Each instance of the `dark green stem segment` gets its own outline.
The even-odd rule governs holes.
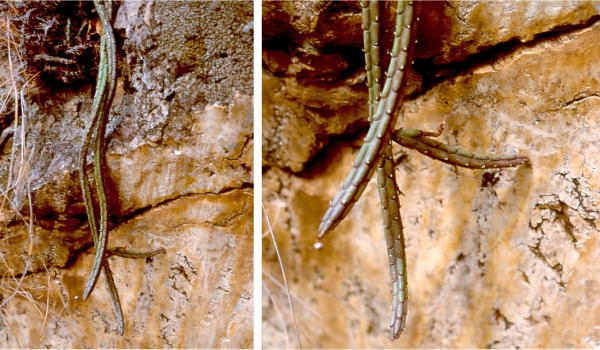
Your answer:
[[[379,41],[379,8],[382,3],[378,1],[361,1],[363,19],[362,23],[367,77],[367,84],[369,88],[369,120],[372,124],[350,172],[342,185],[342,189],[333,200],[319,227],[319,238],[322,238],[339,224],[362,194],[368,182],[376,169],[379,186],[380,199],[392,281],[393,304],[390,326],[392,338],[398,338],[404,329],[407,315],[407,282],[405,248],[397,185],[395,178],[391,139],[392,131],[398,116],[395,110],[403,104],[406,83],[405,74],[406,67],[411,63],[412,49],[414,43],[413,10],[412,2],[399,0],[396,4],[396,23],[390,61],[383,89],[381,87],[381,72],[380,61],[381,49]]]
[[[101,267],[107,257],[105,253],[108,237],[108,208],[103,174],[104,162],[104,156],[103,151],[105,140],[106,125],[116,83],[116,46],[111,25],[103,4],[99,0],[95,0],[95,5],[103,26],[101,41],[99,75],[92,113],[92,123],[85,140],[84,145],[86,155],[92,141],[91,133],[95,132],[96,136],[92,148],[94,152],[94,181],[96,193],[98,200],[98,206],[95,210],[85,168],[85,158],[83,158],[84,165],[81,178],[85,187],[84,194],[88,216],[95,223],[90,225],[94,238],[96,253],[92,271],[84,290],[83,299],[86,300],[92,291],[98,279]],[[109,85],[105,85],[108,79]]]
[[[529,158],[524,155],[508,155],[498,156],[482,154],[477,154],[470,151],[440,142],[426,137],[421,131],[412,129],[405,130],[401,129],[393,132],[393,140],[404,147],[417,151],[429,157],[448,164],[473,169],[506,168],[529,164]]]
[[[399,191],[395,176],[393,155],[391,142],[387,142],[383,147],[381,156],[376,170],[384,232],[387,248],[392,284],[393,301],[392,306],[392,315],[390,323],[391,337],[398,338],[405,327],[408,295],[406,261],[404,237],[400,209],[400,204],[398,195]],[[379,44],[380,37],[379,20],[379,8],[382,3],[378,1],[361,1],[363,20],[362,26],[363,30],[365,58],[367,75],[367,84],[369,88],[369,121],[372,121],[381,99],[381,72],[379,58],[381,51]],[[401,26],[403,22],[402,3],[398,3],[397,17]],[[394,32],[394,47],[402,36],[402,30]],[[387,132],[386,138],[390,137],[396,118],[393,119]],[[397,105],[402,105],[404,94],[399,92]]]
[[[427,134],[417,130],[400,130],[392,131],[403,103],[405,91],[405,68],[410,64],[415,40],[414,10],[412,1],[397,0],[396,24],[390,62],[386,75],[385,85],[381,88],[379,8],[381,3],[377,1],[361,1],[363,36],[367,77],[367,84],[369,88],[369,120],[371,124],[367,135],[350,172],[342,185],[342,189],[332,201],[319,226],[319,240],[334,229],[344,218],[361,195],[374,172],[377,172],[381,208],[387,247],[392,284],[393,301],[390,328],[392,339],[398,339],[404,330],[406,322],[408,293],[405,245],[398,195],[400,191],[395,179],[392,140],[405,147],[416,150],[430,157],[452,165],[477,169],[488,168],[506,168],[529,163],[527,156],[492,156],[477,154],[430,139]]]
[[[404,330],[406,321],[408,293],[407,282],[407,267],[405,249],[405,241],[398,193],[400,193],[395,176],[392,146],[390,138],[398,114],[394,113],[385,137],[388,141],[384,144],[376,170],[384,232],[387,248],[392,285],[392,310],[390,322],[390,332],[392,339],[397,339]],[[365,56],[367,77],[371,76],[371,84],[368,78],[370,109],[369,120],[372,120],[379,104],[381,96],[381,72],[379,58],[381,54],[379,20],[379,8],[383,3],[376,1],[362,1]],[[411,19],[405,17],[406,7],[411,5],[398,0],[396,12],[396,25],[393,44],[396,54],[392,53],[392,57],[398,57],[398,53],[402,50],[402,38],[409,36],[413,38],[415,29],[411,24]],[[403,105],[405,90],[404,66],[400,68],[403,75],[396,77],[402,80],[396,103],[396,108]],[[408,54],[405,61],[395,63],[408,66],[407,60],[410,56],[411,43],[409,38],[409,47],[403,47]],[[394,67],[389,67],[389,72]]]
[[[79,163],[80,182],[90,228],[96,251],[94,262],[91,273],[84,290],[83,299],[86,300],[94,289],[101,271],[103,271],[117,321],[117,331],[121,336],[124,331],[124,319],[119,296],[107,258],[113,255],[128,258],[146,258],[164,252],[164,248],[148,252],[137,252],[129,251],[119,248],[107,249],[108,237],[108,202],[106,194],[103,172],[106,167],[103,150],[105,145],[106,131],[106,126],[116,86],[117,63],[115,39],[111,24],[111,16],[110,1],[106,1],[107,7],[99,0],[95,0],[94,3],[103,27],[100,46],[100,58],[96,88],[92,110],[92,120],[86,132],[80,154]],[[94,190],[90,185],[89,177],[86,168],[87,157],[90,149],[94,152],[93,164]],[[97,198],[93,198],[95,193]]]
[[[404,73],[407,63],[411,62],[409,55],[411,43],[411,29],[413,10],[412,2],[398,1],[397,20],[394,43],[391,54],[391,58],[386,80],[381,93],[381,100],[373,116],[369,130],[364,143],[359,152],[351,170],[343,184],[339,193],[332,201],[319,226],[319,238],[323,238],[327,233],[334,229],[347,214],[363,192],[369,180],[372,176],[382,154],[382,150],[390,141],[390,131],[395,121],[395,110],[400,96],[404,97]]]

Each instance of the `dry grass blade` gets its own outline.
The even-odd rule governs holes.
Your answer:
[[[52,311],[51,291],[55,290],[51,283],[50,272],[45,265],[46,273],[46,285],[26,281],[31,264],[32,257],[36,248],[34,232],[34,222],[30,182],[31,159],[35,153],[35,145],[29,146],[26,142],[26,133],[29,127],[27,123],[27,104],[25,100],[25,92],[28,85],[36,76],[26,78],[23,69],[24,65],[18,51],[14,33],[8,13],[0,27],[0,53],[7,59],[0,69],[0,89],[1,93],[0,113],[12,121],[12,125],[7,128],[7,119],[3,125],[6,129],[0,131],[0,151],[3,150],[12,136],[12,145],[2,188],[0,192],[0,244],[7,245],[13,236],[9,231],[9,226],[16,222],[24,226],[28,240],[26,250],[27,258],[22,267],[15,268],[10,261],[0,252],[0,261],[8,274],[0,278],[0,291],[2,295],[0,308],[5,308],[8,303],[17,296],[27,299],[33,306],[43,320],[39,336],[41,337],[46,324],[50,316],[60,320],[62,310],[67,310],[65,300],[58,292],[63,308],[58,312]],[[13,335],[13,340],[17,347],[21,347],[17,334],[8,319],[3,315],[5,329]],[[9,336],[5,336],[3,347],[10,346]],[[22,212],[28,212],[26,217]]]
[[[317,318],[322,318],[322,315],[320,314],[306,302],[294,294],[295,293],[290,292],[291,295],[293,299],[300,303],[303,307],[306,307],[309,312],[314,316]],[[272,275],[265,271],[263,271],[263,275],[264,275],[278,287],[284,289],[285,289],[285,286],[278,280]],[[302,332],[301,328],[298,329]]]
[[[294,327],[298,343],[301,349],[302,345],[300,337],[296,319],[291,295],[287,281],[284,266],[283,266],[281,257],[276,241],[271,223],[266,209],[263,203],[263,211],[271,237],[273,241],[275,250],[280,266],[282,276],[287,296]],[[278,304],[274,302],[274,306]],[[286,335],[286,341],[288,339]]]
[[[263,289],[265,293],[268,297],[274,307],[280,324],[284,334],[284,338],[286,343],[285,349],[290,348],[289,335],[287,330],[286,323],[283,317],[284,312],[283,312],[281,306],[280,308],[281,303],[277,297],[275,293],[271,292],[273,289],[268,280],[263,279],[262,283],[263,285]],[[266,274],[263,270],[263,275],[267,275]]]

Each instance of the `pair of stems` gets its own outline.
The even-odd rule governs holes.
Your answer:
[[[386,75],[385,84],[381,88],[381,79],[379,31],[380,17],[378,1],[361,1],[363,20],[362,24],[363,30],[365,58],[369,91],[369,118],[371,126],[351,171],[342,185],[342,189],[331,203],[319,227],[319,238],[322,238],[339,224],[362,194],[368,182],[376,169],[379,188],[380,200],[391,274],[393,299],[390,326],[391,337],[395,339],[400,336],[405,327],[407,311],[407,281],[405,247],[398,195],[399,191],[395,179],[392,149],[392,132],[397,118],[396,107],[402,106],[405,93],[405,73],[407,66],[411,61],[414,34],[413,17],[414,10],[412,2],[398,0],[396,4],[396,24],[390,61]]]
[[[118,248],[111,249],[107,248],[108,238],[108,203],[105,186],[104,171],[106,167],[103,150],[105,145],[106,133],[106,126],[110,109],[115,92],[117,63],[115,39],[111,24],[111,13],[110,2],[106,2],[107,6],[99,0],[95,0],[94,4],[102,24],[102,33],[100,47],[100,57],[97,82],[92,109],[92,121],[86,131],[79,158],[79,164],[80,182],[90,228],[96,251],[91,273],[84,290],[83,299],[87,299],[94,289],[101,271],[104,272],[107,288],[111,297],[114,311],[117,321],[117,331],[121,336],[124,331],[124,319],[119,296],[107,257],[114,255],[126,258],[147,258],[163,252],[164,248],[149,252],[140,252],[128,251]],[[94,152],[93,161],[94,190],[92,190],[86,168],[87,157],[90,149]],[[93,198],[95,193],[97,198]]]
[[[367,79],[369,90],[369,119],[371,123],[368,133],[350,172],[342,185],[342,189],[332,201],[319,227],[319,240],[339,224],[362,194],[373,173],[377,172],[379,193],[392,282],[392,313],[390,323],[390,332],[392,340],[399,338],[405,328],[408,296],[405,245],[398,195],[400,191],[396,183],[392,150],[392,141],[448,164],[475,169],[511,167],[529,163],[528,157],[522,155],[506,156],[492,156],[476,154],[454,146],[444,144],[427,137],[432,134],[414,130],[393,130],[398,114],[394,111],[402,109],[406,86],[405,71],[408,65],[412,63],[412,52],[415,41],[415,25],[418,19],[413,20],[414,7],[411,1],[396,0],[396,21],[390,61],[383,89],[381,88],[380,45],[380,24],[379,1],[361,1],[363,19],[362,22]]]

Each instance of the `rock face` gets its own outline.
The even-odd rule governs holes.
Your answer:
[[[141,251],[164,248],[165,253],[143,260],[109,259],[121,300],[125,321],[125,335],[118,336],[111,301],[102,278],[87,302],[80,298],[93,262],[94,251],[79,187],[77,164],[83,131],[89,120],[91,84],[83,84],[80,89],[38,86],[26,104],[26,143],[19,141],[22,133],[18,127],[12,139],[3,147],[0,168],[1,183],[14,185],[0,204],[1,233],[2,314],[0,347],[185,348],[247,348],[253,345],[253,199],[252,2],[122,2],[114,24],[118,38],[122,73],[111,112],[106,153],[110,211],[112,222],[108,245]],[[28,221],[30,212],[35,216],[31,227]],[[22,151],[25,162],[15,155]]]
[[[443,120],[446,128],[438,140],[480,153],[529,155],[532,166],[497,171],[457,169],[396,146],[397,172],[407,250],[409,294],[407,328],[399,340],[390,341],[388,327],[391,300],[389,270],[382,228],[376,180],[372,180],[346,219],[327,238],[320,249],[314,248],[318,224],[349,170],[368,127],[365,79],[362,70],[360,16],[359,6],[315,1],[294,7],[291,2],[264,4],[265,36],[263,62],[263,198],[287,276],[303,347],[346,348],[431,347],[594,347],[600,345],[599,315],[600,259],[600,151],[600,69],[596,61],[600,54],[600,9],[595,2],[420,2],[419,42],[408,88],[411,93],[396,127],[436,130]],[[284,288],[266,277],[263,298],[263,340],[266,348],[298,345]],[[263,238],[263,267],[265,275],[281,281],[279,264],[269,234]],[[289,25],[278,26],[287,17]],[[288,43],[278,50],[276,43]]]

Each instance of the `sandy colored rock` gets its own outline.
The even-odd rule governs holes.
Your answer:
[[[74,87],[48,87],[48,83],[32,86],[25,98],[25,141],[23,145],[19,129],[1,151],[0,172],[4,200],[0,201],[2,274],[0,300],[3,315],[1,347],[49,348],[247,348],[253,346],[253,177],[252,2],[121,2],[114,25],[118,38],[120,74],[107,128],[106,171],[110,216],[109,246],[145,251],[163,248],[165,252],[151,258],[135,260],[112,257],[110,263],[123,306],[125,335],[116,334],[117,325],[103,276],[87,301],[80,300],[95,254],[81,195],[77,164],[83,131],[90,122],[94,76]]]
[[[306,164],[322,150],[332,137],[350,134],[367,127],[367,108],[363,101],[367,98],[362,41],[360,8],[357,3],[310,1],[297,2],[264,2],[263,7],[264,36],[263,68],[263,158],[266,163],[289,169],[293,172],[301,172]],[[408,71],[408,95],[420,92],[425,84],[431,85],[432,80],[452,77],[477,64],[491,64],[521,47],[535,45],[536,40],[550,41],[564,29],[588,25],[598,12],[594,2],[565,3],[561,2],[455,2],[425,1],[418,9],[420,28],[415,53],[417,72],[412,69]],[[338,66],[336,77],[332,75],[332,66]]]
[[[556,30],[560,30],[567,26],[575,26],[584,25],[594,18],[600,10],[596,3],[588,1],[573,2],[551,1],[529,1],[525,2],[505,1],[483,2],[448,1],[431,1],[424,4],[420,12],[421,26],[428,29],[420,31],[419,40],[423,43],[416,53],[416,57],[431,58],[438,64],[445,64],[465,60],[471,55],[485,50],[496,45],[501,44],[508,47],[522,43],[530,42],[540,35]]]
[[[321,249],[315,249],[318,224],[350,168],[365,134],[349,135],[324,144],[324,149],[306,164],[300,176],[274,164],[263,175],[263,197],[287,274],[303,346],[328,348],[463,347],[597,347],[600,342],[597,318],[600,306],[596,296],[600,273],[596,260],[599,256],[600,188],[598,147],[600,95],[600,71],[595,61],[600,55],[600,25],[594,21],[581,26],[578,18],[555,34],[545,32],[581,15],[562,10],[546,15],[551,5],[526,2],[517,6],[528,6],[539,23],[548,20],[543,26],[521,27],[523,32],[515,36],[533,41],[505,51],[500,38],[485,49],[492,54],[497,47],[498,55],[465,65],[458,72],[426,88],[422,94],[407,101],[397,127],[435,130],[444,119],[447,126],[438,140],[481,153],[503,154],[528,153],[532,166],[498,171],[457,169],[396,146],[395,153],[401,159],[396,176],[402,193],[401,202],[407,249],[409,296],[407,329],[398,341],[390,341],[388,325],[391,299],[388,263],[382,229],[376,180],[371,181],[347,218],[326,238]],[[263,341],[266,348],[297,346],[295,331],[288,320],[289,308],[283,288],[271,281],[266,283],[263,305]],[[269,235],[264,237],[263,269],[280,280],[279,267]],[[510,18],[482,20],[476,31],[493,37],[499,22],[512,23],[525,15],[519,9]],[[497,14],[496,10],[510,5],[496,2],[484,11],[481,4],[472,5],[479,13]],[[469,41],[462,43],[463,54],[478,46]],[[439,21],[462,22],[465,17],[446,16]],[[593,8],[593,3],[577,3],[582,7]]]
[[[163,248],[167,251],[150,259],[135,260],[112,258],[110,262],[121,296],[127,331],[123,337],[113,334],[116,325],[109,296],[102,278],[89,300],[82,302],[81,296],[93,262],[93,252],[86,253],[65,270],[52,269],[49,280],[35,276],[27,276],[23,287],[37,299],[35,303],[18,296],[8,303],[5,310],[12,333],[6,346],[16,346],[15,339],[32,347],[58,346],[83,348],[132,347],[154,348],[164,346],[180,348],[200,347],[211,348],[246,348],[252,346],[253,310],[253,288],[252,255],[252,191],[234,190],[223,194],[191,195],[175,199],[124,222],[111,232],[110,246],[120,246],[140,251]],[[48,316],[38,311],[47,309],[44,304],[49,295],[51,303]],[[84,338],[71,333],[75,328]]]

